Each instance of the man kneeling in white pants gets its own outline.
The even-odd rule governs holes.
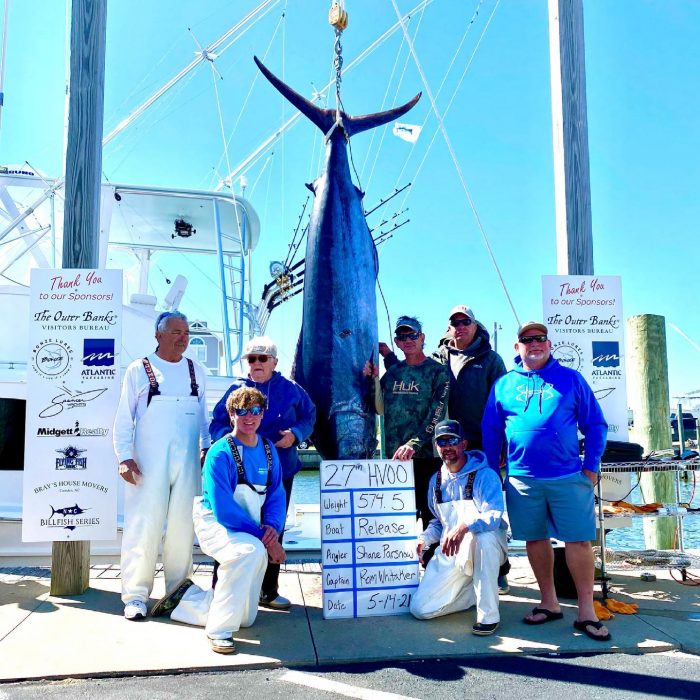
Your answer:
[[[471,631],[477,635],[493,635],[499,624],[498,574],[500,566],[507,560],[507,525],[503,518],[504,504],[500,476],[489,467],[484,453],[478,450],[466,451],[467,443],[458,421],[446,420],[435,426],[434,440],[443,463],[441,469],[432,477],[429,485],[428,502],[435,517],[419,538],[417,551],[420,558],[425,548],[439,542],[439,546],[427,565],[425,573],[411,602],[410,611],[417,619],[428,619],[464,610],[476,605],[477,617]]]
[[[286,503],[279,460],[275,447],[257,434],[265,407],[265,396],[256,389],[245,387],[230,393],[225,406],[232,420],[233,432],[217,441],[207,453],[202,476],[202,496],[195,499],[193,508],[194,528],[202,551],[219,562],[218,581],[215,589],[203,590],[186,579],[169,595],[159,601],[153,609],[152,616],[169,614],[172,620],[205,627],[213,651],[220,653],[236,653],[233,632],[252,625],[256,617],[261,586],[268,562],[282,563],[286,556],[278,538],[284,527]]]

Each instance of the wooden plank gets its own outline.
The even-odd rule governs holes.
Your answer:
[[[64,214],[63,268],[98,268],[99,243],[100,191],[101,182],[106,28],[106,0],[72,0],[69,123],[66,168],[66,194]],[[90,543],[82,541],[52,543],[51,595],[76,595],[85,591],[89,584]]]

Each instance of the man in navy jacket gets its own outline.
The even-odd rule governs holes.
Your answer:
[[[573,627],[593,639],[603,641],[610,639],[608,631],[598,620],[593,607],[594,565],[591,544],[596,535],[594,504],[594,488],[599,477],[600,460],[606,444],[607,424],[595,396],[583,377],[577,371],[561,366],[552,356],[545,324],[533,321],[522,324],[518,331],[516,368],[495,382],[487,403],[482,424],[484,450],[492,468],[498,466],[504,442],[507,446],[507,478],[506,495],[509,518],[514,537],[526,541],[528,557],[540,589],[541,601],[523,621],[534,626],[563,618],[556,595],[553,576],[553,553],[550,538],[555,537],[565,542],[567,564],[575,583],[578,596],[578,615]],[[585,453],[582,464],[579,456],[578,430],[585,436]]]

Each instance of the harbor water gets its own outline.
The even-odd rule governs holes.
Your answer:
[[[632,518],[632,523],[630,527],[612,529],[606,540],[607,546],[611,549],[625,550],[630,549],[644,549],[643,518]],[[295,478],[292,497],[295,504],[309,503],[318,504],[320,499],[319,474],[318,470],[305,470],[298,473]],[[700,549],[700,515],[689,515],[683,518],[684,540],[685,549]],[[689,479],[681,482],[681,502],[688,502],[692,496],[691,507],[700,508],[700,487],[696,489],[694,481],[698,472],[687,472]],[[637,504],[643,503],[638,485],[634,487],[626,501]]]

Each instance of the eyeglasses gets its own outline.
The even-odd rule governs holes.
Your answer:
[[[456,436],[452,436],[448,437],[440,437],[435,440],[436,444],[440,447],[451,446],[456,446],[461,442],[461,438]]]
[[[246,357],[248,364],[252,364],[258,362],[262,364],[266,363],[270,357],[266,355],[255,356],[257,355],[250,355]]]
[[[464,319],[450,319],[450,325],[455,328],[462,326],[469,327],[474,321],[468,317]]]
[[[249,413],[253,416],[259,416],[264,412],[264,408],[258,405],[255,405],[249,408],[236,408],[234,409],[236,416],[240,417],[244,417]]]
[[[542,343],[546,342],[548,338],[546,334],[539,334],[541,335],[524,336],[519,338],[519,342],[527,345],[536,342]]]
[[[416,332],[412,332],[409,333],[396,334],[395,339],[396,342],[402,342],[407,340],[411,340],[415,341],[420,337],[420,333]]]

